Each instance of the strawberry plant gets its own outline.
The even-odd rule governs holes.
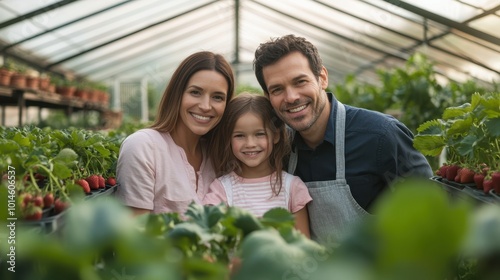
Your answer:
[[[500,93],[480,94],[476,93],[471,96],[471,102],[460,106],[446,108],[441,118],[428,121],[420,125],[414,143],[415,148],[427,156],[438,156],[445,148],[447,153],[447,163],[438,170],[436,174],[450,181],[461,183],[475,183],[477,188],[483,189],[485,193],[489,193],[490,185],[489,180],[497,177],[500,171]],[[487,190],[483,185],[487,182]]]
[[[16,170],[16,187],[19,207],[18,216],[38,220],[38,209],[33,210],[33,206],[48,211],[54,206],[53,214],[59,213],[68,207],[75,198],[93,194],[86,178],[92,183],[92,189],[97,191],[106,189],[104,176],[111,178],[110,182],[113,183],[115,172],[115,167],[120,144],[123,138],[117,137],[109,137],[102,133],[71,128],[63,130],[27,126],[19,128],[0,128],[0,153],[0,174],[6,174],[9,167]],[[116,185],[116,181],[111,186]]]

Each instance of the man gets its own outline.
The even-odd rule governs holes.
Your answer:
[[[316,47],[304,38],[291,35],[287,35],[261,44],[255,52],[254,68],[257,79],[278,115],[282,118],[293,131],[292,153],[290,159],[288,172],[299,176],[306,184],[313,200],[308,206],[312,238],[323,243],[333,236],[335,242],[340,241],[352,224],[369,213],[377,198],[396,178],[418,176],[428,178],[432,176],[432,171],[425,157],[413,148],[413,135],[407,127],[393,117],[377,112],[345,105],[336,100],[333,94],[325,91],[328,85],[328,73],[322,62]]]

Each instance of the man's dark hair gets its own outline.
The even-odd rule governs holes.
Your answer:
[[[282,37],[274,38],[267,42],[260,44],[255,53],[255,57],[253,63],[255,74],[258,81],[264,92],[268,95],[267,87],[264,80],[263,73],[263,67],[273,64],[283,57],[293,52],[299,52],[305,56],[308,59],[310,68],[317,79],[319,77],[323,65],[318,50],[313,44],[302,37],[298,37],[292,34],[290,34]]]

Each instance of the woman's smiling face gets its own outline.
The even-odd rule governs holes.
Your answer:
[[[179,113],[180,121],[177,126],[182,130],[183,127],[192,133],[201,136],[207,133],[219,123],[225,110],[228,88],[228,84],[223,75],[215,71],[209,70],[202,70],[195,73],[189,80],[182,97],[181,106]]]

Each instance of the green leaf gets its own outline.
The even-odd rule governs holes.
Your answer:
[[[376,235],[380,238],[380,248],[384,248],[376,258],[380,271],[386,271],[386,273],[394,273],[401,270],[418,275],[427,275],[426,279],[443,279],[449,264],[453,262],[460,253],[463,242],[466,236],[471,206],[463,200],[451,202],[446,192],[439,186],[427,180],[408,181],[408,180],[395,186],[395,191],[380,200],[374,211]]]
[[[473,147],[474,145],[477,141],[478,140],[476,135],[467,135],[467,136],[457,143],[456,142],[455,148],[458,153],[463,156],[468,156],[466,157],[473,158],[474,156],[473,151]]]
[[[81,186],[76,184],[72,182],[66,182],[65,189],[69,197],[73,200],[80,200],[84,198],[86,196],[84,192],[83,191]]]
[[[77,161],[78,156],[75,151],[69,148],[64,148],[59,152],[53,160],[55,164],[56,163],[65,165],[74,166],[76,163],[76,159]]]
[[[145,232],[148,234],[152,236],[160,236],[164,234],[167,230],[168,227],[163,218],[160,214],[150,214],[148,215],[147,216],[147,220],[145,226]]]
[[[133,234],[137,234],[136,222],[128,209],[114,199],[108,199],[94,199],[84,200],[78,203],[74,203],[68,210],[65,217],[65,224],[62,230],[63,236],[63,242],[77,255],[91,259],[99,252],[106,248],[113,248],[113,244],[119,245],[122,239]]]
[[[489,133],[494,137],[500,137],[500,114],[499,117],[490,119],[485,121],[484,123]]]
[[[0,153],[4,154],[8,154],[16,152],[19,152],[21,148],[20,148],[19,144],[12,140],[4,139],[0,139]]]
[[[104,158],[108,158],[110,155],[111,153],[107,148],[106,149],[102,143],[96,143],[92,145],[93,148],[100,153],[100,156]]]
[[[418,134],[423,135],[428,135],[426,134],[435,135],[444,135],[444,123],[440,120],[432,120],[423,123],[419,126],[417,130]]]
[[[30,141],[28,137],[26,137],[19,132],[17,132],[12,139],[13,140],[21,146],[24,147],[30,147],[31,145]]]
[[[471,104],[469,103],[465,103],[460,106],[456,107],[450,107],[445,109],[443,113],[443,117],[441,117],[445,120],[453,119],[461,117],[463,117],[468,113],[471,111]]]
[[[216,263],[218,262],[211,263],[205,260],[200,259],[196,258],[186,258],[183,264],[182,269],[188,273],[191,277],[185,279],[193,279],[216,280],[227,279],[228,271],[227,266],[221,263]],[[168,278],[162,278],[160,279],[170,279]]]
[[[471,106],[472,110],[473,110],[481,104],[482,97],[481,96],[478,92],[475,92],[471,97]]]
[[[473,256],[485,256],[497,254],[500,250],[500,205],[486,204],[478,207],[477,211],[474,212],[473,221],[470,228],[471,231],[466,241],[465,252]]]
[[[209,229],[216,225],[223,217],[226,212],[225,210],[225,206],[221,205],[217,206],[200,205],[195,203],[191,203],[188,207],[186,214],[187,217],[190,217],[190,221],[192,221],[197,224],[206,229]]]
[[[293,215],[287,210],[283,208],[274,208],[267,211],[260,220],[264,226],[271,226],[278,229],[281,227],[293,227],[295,223],[295,219]]]
[[[184,249],[185,250],[189,250],[193,246],[198,244],[201,240],[205,240],[210,238],[206,238],[207,232],[201,227],[197,224],[193,223],[180,223],[182,224],[175,225],[173,229],[168,232],[166,236],[170,239],[172,239],[174,245]]]
[[[423,154],[429,156],[438,156],[446,145],[446,143],[444,137],[440,135],[416,135],[414,139],[413,146],[419,151]]]
[[[236,207],[229,207],[228,212],[229,215],[234,217],[233,225],[237,228],[242,230],[244,237],[254,231],[259,230],[265,228],[262,224],[254,215],[247,211],[243,209]]]
[[[461,135],[466,134],[470,131],[471,127],[473,124],[473,120],[470,116],[464,119],[459,119],[452,122],[446,133],[447,137],[451,138],[457,135]]]
[[[73,130],[71,133],[71,143],[78,147],[85,147],[86,145],[85,137],[83,132],[79,130]]]
[[[270,228],[263,230],[255,231],[245,238],[241,246],[241,256],[243,260],[241,268],[237,272],[234,278],[238,280],[249,279],[269,280],[282,279],[295,279],[290,277],[295,270],[303,265],[305,260],[315,261],[314,257],[321,254],[322,247],[310,240],[311,250],[309,251],[307,246],[298,246],[294,243],[287,243],[279,233],[274,229]]]
[[[53,162],[53,168],[52,173],[53,171],[54,176],[60,179],[65,179],[71,177],[73,174],[72,169],[68,168],[68,166],[64,164],[59,162],[55,162],[54,164]]]

